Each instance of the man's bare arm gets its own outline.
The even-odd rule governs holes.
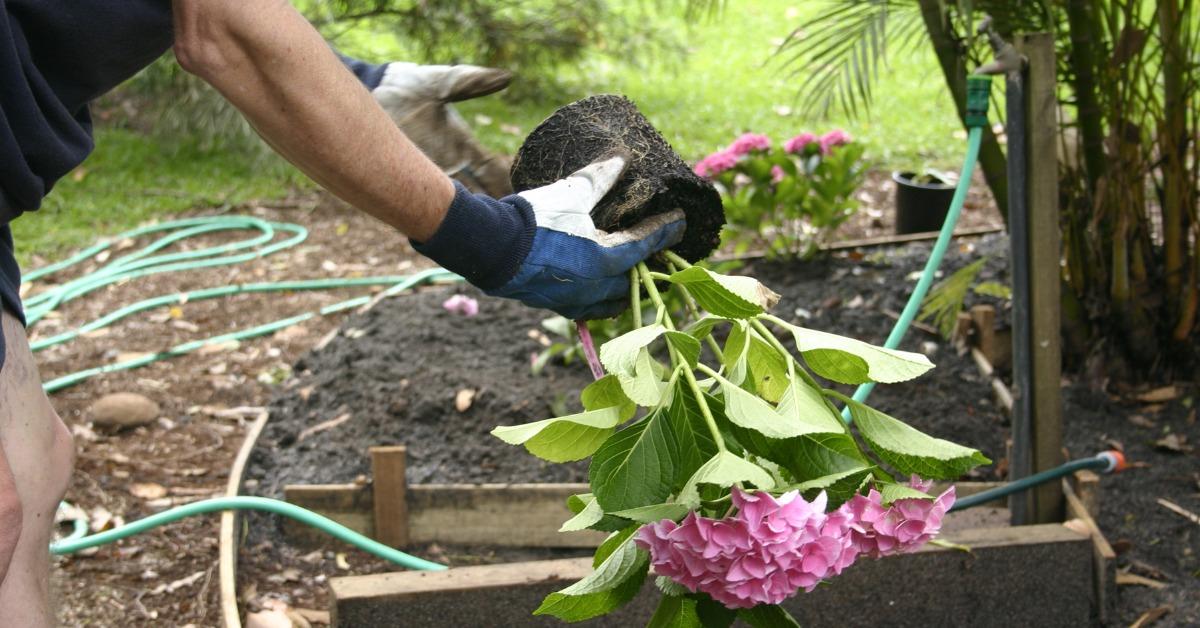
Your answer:
[[[408,140],[355,77],[347,71],[318,33],[289,3],[282,0],[173,0],[176,56],[183,67],[211,84],[242,112],[262,137],[277,151],[315,181],[344,200],[386,222],[415,240],[427,240],[437,230],[456,192],[450,180]]]

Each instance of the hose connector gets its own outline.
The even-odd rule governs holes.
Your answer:
[[[1107,461],[1109,465],[1102,470],[1105,474],[1123,471],[1127,468],[1127,462],[1122,452],[1115,450],[1109,450],[1100,453],[1096,457]]]
[[[967,88],[966,109],[964,121],[967,128],[988,127],[988,111],[992,81],[990,76],[984,75],[972,75],[967,78]]]

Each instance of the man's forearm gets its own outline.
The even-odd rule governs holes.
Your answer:
[[[405,137],[356,78],[346,69],[316,31],[289,3],[279,0],[174,0],[176,54],[182,66],[210,83],[238,108],[271,146],[309,176],[342,199],[393,226],[416,240],[425,240],[434,234],[455,193],[451,181]]]

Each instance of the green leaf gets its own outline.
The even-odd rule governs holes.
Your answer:
[[[754,430],[770,438],[785,439],[813,433],[842,432],[844,428],[841,423],[830,420],[828,408],[821,407],[817,413],[808,414],[801,411],[806,399],[802,390],[797,387],[797,392],[791,393],[792,400],[783,408],[787,413],[781,413],[764,400],[742,389],[723,377],[715,376],[721,386],[725,403],[725,413],[730,421],[741,427]]]
[[[753,628],[800,628],[799,624],[785,609],[777,605],[760,605],[747,609],[741,609],[737,612],[738,618],[748,624]]]
[[[881,459],[905,475],[914,474],[926,479],[954,479],[976,466],[992,462],[979,451],[927,435],[890,416],[849,399],[844,399],[848,403],[852,418],[864,439]]]
[[[808,435],[785,441],[776,441],[771,444],[771,459],[778,463],[800,480],[818,478],[834,474],[857,469],[870,464],[860,451],[857,444],[849,434],[826,434]]]
[[[677,380],[670,404],[667,409],[667,416],[677,440],[679,458],[678,467],[673,490],[677,491],[682,488],[682,483],[707,461],[718,452],[709,427],[703,415],[696,397],[688,385],[681,380]],[[709,405],[710,411],[715,411],[711,403]]]
[[[753,389],[765,400],[775,403],[779,402],[788,386],[788,360],[773,347],[757,337],[752,337],[746,356]]]
[[[599,356],[602,363],[609,372],[620,374],[620,373],[633,374],[636,362],[641,351],[665,332],[666,328],[660,324],[656,324],[633,330],[603,344],[600,349]]]
[[[887,505],[899,499],[912,499],[933,500],[933,496],[904,484],[892,483],[879,483],[877,486],[881,494],[882,504]]]
[[[847,433],[847,427],[840,416],[825,401],[820,391],[801,379],[790,379],[776,409],[778,414],[790,420],[802,421],[812,427],[812,433]]]
[[[645,628],[704,628],[696,608],[697,604],[696,600],[681,596],[663,596],[660,600],[659,604]]]
[[[630,537],[621,544],[588,576],[560,591],[548,595],[533,615],[550,615],[569,622],[581,621],[609,613],[632,599],[640,590],[648,569],[648,555],[636,547]]]
[[[760,467],[728,451],[722,451],[708,461],[689,478],[676,501],[694,509],[700,506],[699,484],[711,484],[723,487],[729,487],[738,482],[750,482],[761,490],[771,490],[775,484],[770,474]]]
[[[1012,299],[1012,292],[1011,288],[998,282],[981,282],[972,289],[977,294],[1008,300]]]
[[[697,611],[700,617],[702,624],[705,628],[729,628],[737,618],[736,611],[728,608],[706,595],[697,594],[691,597],[697,600]]]
[[[745,379],[747,370],[747,355],[750,337],[747,324],[743,321],[735,321],[731,327],[722,351],[722,360],[727,378],[731,381],[740,386]]]
[[[672,493],[679,464],[678,442],[664,409],[658,408],[640,421],[612,435],[594,454],[589,469],[589,480],[593,493],[606,513],[664,503]]]
[[[548,331],[557,335],[568,339],[573,337],[572,325],[572,321],[562,316],[554,316],[541,321],[542,327]]]
[[[758,315],[769,309],[778,301],[779,296],[751,277],[719,275],[697,265],[677,272],[669,276],[672,283],[686,287],[701,308],[714,315],[727,318],[744,319]]]
[[[663,368],[650,355],[648,350],[642,349],[636,358],[633,374],[617,373],[618,381],[624,393],[637,404],[647,407],[657,406],[661,401],[666,384],[659,374]]]
[[[667,596],[682,596],[690,593],[687,589],[673,580],[666,576],[656,576],[655,583],[660,592]]]
[[[869,382],[896,383],[910,380],[928,371],[933,365],[926,356],[916,353],[882,348],[857,340],[819,331],[788,325],[793,334],[798,349],[811,369],[826,379],[845,384],[860,384]]]
[[[583,507],[576,512],[575,516],[563,523],[558,532],[567,532],[584,530],[599,522],[605,514],[592,494],[585,494],[581,496],[572,496],[568,500],[568,506],[571,507],[571,500],[577,499],[583,501]]]
[[[613,407],[513,426],[498,426],[490,433],[511,445],[524,445],[529,452],[550,462],[563,462],[579,460],[593,454],[612,434],[616,426],[621,422],[620,409]]]
[[[642,523],[651,523],[666,519],[678,520],[686,515],[690,510],[686,505],[675,503],[664,503],[613,512],[610,514]]]
[[[593,569],[598,568],[613,553],[619,549],[636,533],[640,526],[636,525],[631,525],[627,523],[627,525],[609,535],[601,544],[597,549],[593,557]]]
[[[675,331],[667,331],[664,335],[669,345],[677,351],[681,357],[692,369],[696,368],[700,355],[701,349],[699,340],[686,333]]]
[[[713,329],[718,325],[730,321],[727,319],[709,314],[692,323],[685,328],[684,331],[698,340],[702,340],[711,334]]]
[[[635,414],[637,406],[628,397],[621,388],[618,378],[612,374],[608,374],[585,387],[580,395],[581,403],[586,410],[599,410],[611,407],[619,407],[621,421],[629,420]]]
[[[858,468],[839,472],[806,481],[796,486],[795,489],[799,490],[808,498],[822,490],[826,492],[829,500],[829,507],[834,508],[848,500],[858,493],[871,475],[876,467],[870,466],[864,466]]]

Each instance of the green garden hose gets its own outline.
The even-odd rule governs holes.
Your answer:
[[[884,348],[895,349],[900,345],[928,292],[951,240],[959,217],[966,200],[982,140],[983,127],[987,125],[987,112],[991,81],[989,77],[973,76],[968,78],[968,90],[965,122],[969,129],[967,151],[952,201],[945,220],[918,282],[884,344]],[[874,381],[860,385],[855,391],[852,398],[859,403],[865,402],[875,386]],[[843,418],[848,424],[851,420],[849,406],[843,410]]]
[[[950,512],[971,508],[1028,489],[1046,482],[1061,478],[1081,470],[1090,469],[1108,473],[1119,472],[1126,468],[1125,458],[1121,452],[1113,450],[1100,453],[1093,457],[1080,459],[1013,481],[1001,486],[959,499],[950,509]]]
[[[285,516],[320,530],[344,542],[409,569],[430,571],[445,570],[446,566],[409,555],[357,533],[323,516],[286,502],[269,498],[250,496],[212,498],[183,505],[147,517],[116,528],[88,536],[66,538],[51,544],[50,550],[53,555],[69,554],[85,549],[111,543],[190,516],[228,510],[257,510]]]

